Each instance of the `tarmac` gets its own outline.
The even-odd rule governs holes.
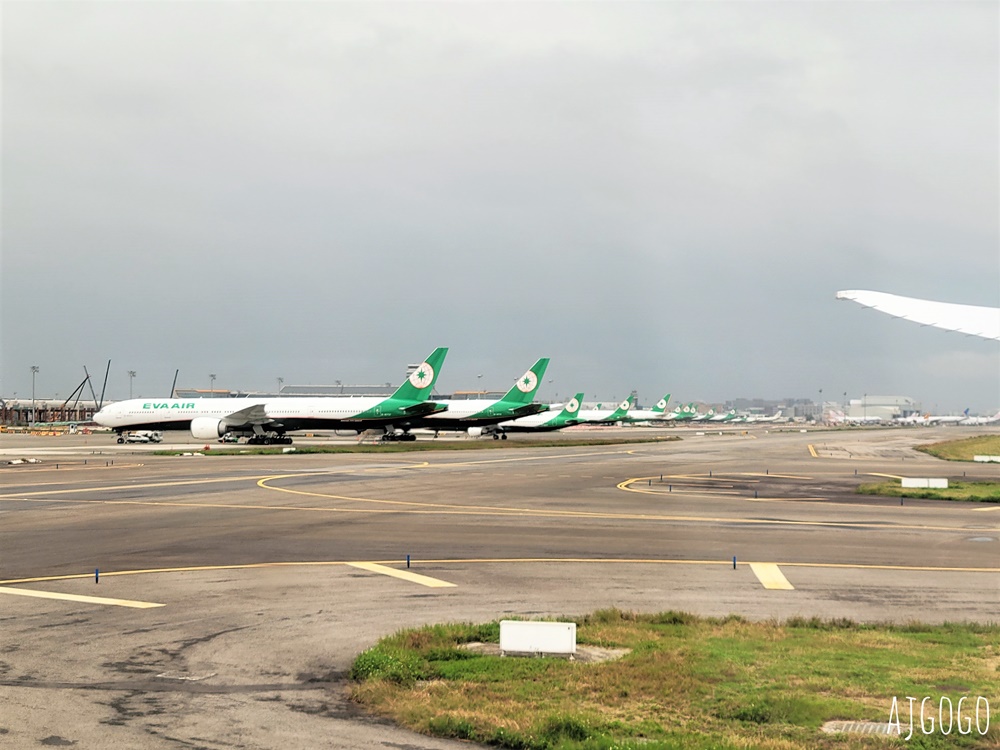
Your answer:
[[[0,745],[147,748],[460,748],[469,744],[425,738],[363,713],[347,699],[347,671],[355,656],[385,634],[426,623],[578,615],[609,607],[649,612],[669,610],[764,619],[807,616],[893,622],[997,621],[1000,610],[1000,505],[857,496],[857,484],[902,476],[1000,480],[1000,465],[942,462],[912,449],[918,444],[998,431],[994,428],[808,430],[769,427],[752,429],[601,430],[598,435],[677,435],[679,442],[401,453],[252,456],[156,456],[169,446],[197,450],[202,444],[167,433],[171,445],[117,445],[109,434],[40,437],[0,434],[0,461],[32,459],[40,462],[0,465],[0,670]]]

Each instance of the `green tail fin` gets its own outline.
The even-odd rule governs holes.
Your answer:
[[[432,392],[442,365],[448,351],[448,347],[439,347],[419,365],[390,397],[394,399],[418,402],[426,401]]]
[[[516,403],[531,403],[542,381],[550,358],[541,358],[515,382],[514,386],[507,392],[501,400]]]
[[[618,406],[607,418],[608,421],[614,421],[623,418],[631,408],[634,403],[635,397],[631,394],[625,401],[621,402]]]
[[[658,402],[653,407],[651,411],[660,414],[665,413],[667,405],[670,399],[671,394],[668,393]]]
[[[583,392],[576,394],[570,401],[566,403],[563,409],[559,414],[558,417],[564,419],[575,419],[580,410],[584,394]]]

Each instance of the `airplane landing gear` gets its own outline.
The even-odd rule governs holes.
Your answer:
[[[274,445],[292,444],[292,438],[279,434],[269,434],[267,435],[255,435],[249,438],[247,442],[248,445]]]

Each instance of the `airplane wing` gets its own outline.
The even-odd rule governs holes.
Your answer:
[[[906,319],[920,324],[994,340],[1000,341],[1000,308],[978,306],[932,301],[867,290],[837,291],[836,299],[847,299],[895,317]]]
[[[227,415],[222,419],[229,424],[266,424],[274,420],[266,414],[265,405],[259,403],[234,412]]]

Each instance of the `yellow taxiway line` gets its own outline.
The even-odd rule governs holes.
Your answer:
[[[368,571],[397,578],[433,588],[438,588],[455,587],[456,584],[411,572],[407,570],[401,570],[376,563],[366,562],[353,562],[348,564],[349,566]]]
[[[793,590],[794,588],[783,574],[777,564],[771,563],[750,563],[751,569],[765,589],[784,590]]]
[[[419,563],[438,565],[523,564],[639,564],[695,566],[732,566],[732,560],[688,560],[645,558],[624,559],[614,558],[474,558],[470,559],[421,559]],[[796,562],[779,561],[759,564],[787,567],[873,571],[960,573],[977,573],[1000,574],[1000,567],[958,567],[848,563]],[[260,569],[290,567],[331,567],[353,565],[352,561],[281,561],[240,564],[195,566],[101,572],[102,577],[173,573]],[[92,578],[92,573],[47,576],[17,579],[0,580],[0,585],[83,579]],[[400,560],[385,560],[369,564],[388,566],[398,564]],[[738,565],[754,565],[749,561],[741,561]]]
[[[816,450],[815,449],[814,445],[810,444],[807,446],[810,453],[813,458],[817,458],[819,457]]]
[[[71,594],[54,592],[6,587],[0,587],[0,594],[59,600],[143,609],[163,607],[165,604],[128,600]]]

